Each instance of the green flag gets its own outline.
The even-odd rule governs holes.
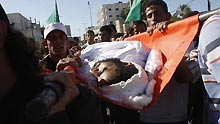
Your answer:
[[[129,12],[125,21],[125,23],[133,21],[136,21],[141,19],[141,0],[133,0],[133,2]]]
[[[55,22],[60,22],[59,17],[58,9],[56,0],[55,1],[55,9],[47,20],[48,25],[49,24]]]

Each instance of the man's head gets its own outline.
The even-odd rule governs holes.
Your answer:
[[[73,45],[74,47],[74,41],[73,37],[69,37],[67,38],[68,42],[68,46],[69,50]]]
[[[73,37],[74,42],[74,46],[79,46],[80,41],[79,37]]]
[[[146,5],[145,9],[146,17],[148,25],[148,26],[152,26],[155,25],[160,22],[165,21],[169,21],[171,19],[171,15],[168,11],[168,8],[166,3],[162,0],[149,0],[147,4]]]
[[[109,24],[109,26],[112,31],[112,36],[114,36],[117,32],[116,26],[113,24]]]
[[[68,48],[70,49],[74,46],[79,46],[79,43],[80,41],[78,37],[68,37]]]
[[[27,89],[31,89],[29,93],[30,93],[35,90],[30,87],[35,87],[34,83],[29,83],[38,81],[35,78],[37,74],[39,77],[39,71],[41,70],[39,67],[39,60],[36,56],[35,51],[35,49],[31,48],[27,37],[21,32],[16,30],[9,26],[11,26],[9,20],[6,13],[0,3],[0,59],[1,63],[0,66],[1,73],[0,71],[1,78],[6,76],[6,82],[2,81],[2,78],[0,83],[1,85],[0,87],[3,88],[6,86],[9,87],[6,89],[7,93],[9,92],[11,88],[7,89],[12,86],[15,82],[7,83],[7,77],[15,77],[9,75],[14,75],[14,74],[20,78],[18,79],[24,79],[27,81],[23,82],[16,82],[17,83],[21,83],[21,85],[19,84],[16,86],[21,86],[24,91],[27,87]],[[3,73],[1,72],[5,72],[5,68],[7,70],[9,69],[11,73]],[[1,94],[1,98],[4,94]]]
[[[145,22],[141,20],[137,20],[139,21],[134,21],[133,24],[134,33],[137,34],[141,33],[146,31],[147,29]]]
[[[99,30],[99,34],[101,42],[111,42],[112,35],[112,31],[110,27],[108,26],[110,25],[106,25],[102,26]]]
[[[126,62],[119,61],[121,60],[116,58],[110,58],[112,59],[108,59],[96,62],[92,68],[91,68],[90,72],[96,77],[98,82],[98,86],[109,85],[113,84],[118,83],[121,81],[125,81],[138,72],[138,71],[134,64]]]
[[[44,31],[44,37],[47,43],[49,54],[55,56],[60,56],[65,57],[67,54],[67,32],[65,27],[62,23],[56,22],[57,23],[52,23],[47,26]]]
[[[86,39],[88,44],[94,44],[95,43],[94,38],[95,38],[95,34],[94,31],[90,30],[89,29],[86,33]]]

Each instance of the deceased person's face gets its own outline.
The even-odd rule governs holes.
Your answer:
[[[137,70],[133,64],[125,62],[122,62],[118,59],[107,59],[102,61],[96,62],[90,71],[97,79],[98,83],[98,86],[108,85],[112,84],[117,83],[124,80],[125,81],[129,78],[135,73],[137,73]]]

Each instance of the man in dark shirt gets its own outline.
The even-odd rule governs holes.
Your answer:
[[[45,41],[47,44],[47,46],[49,54],[43,58],[40,62],[40,64],[46,66],[44,67],[53,71],[57,70],[56,69],[56,66],[60,59],[65,58],[66,58],[69,53],[68,50],[67,42],[68,42],[67,36],[67,32],[65,27],[62,23],[56,22],[57,23],[52,23],[47,26],[44,31],[44,37]]]

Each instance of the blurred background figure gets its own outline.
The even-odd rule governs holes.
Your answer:
[[[146,31],[147,29],[146,23],[142,20],[137,20],[139,21],[134,21],[133,24],[134,33],[135,35]]]
[[[73,37],[74,42],[73,46],[79,46],[80,40],[78,37]]]
[[[124,33],[119,33],[115,34],[112,38],[112,41],[122,41],[123,39]]]
[[[74,42],[74,41],[73,37],[68,37],[68,48],[71,49],[72,45],[73,47],[75,43]]]
[[[87,47],[87,46],[95,43],[95,34],[93,30],[88,30],[86,33],[86,42],[81,48],[83,49]]]
[[[117,33],[116,26],[113,24],[109,24],[109,26],[112,32],[112,36],[116,35]]]
[[[134,35],[134,31],[133,27],[129,27],[131,28],[128,28],[126,32],[123,36],[122,38],[121,36],[121,40],[123,40],[128,37],[130,37]]]
[[[68,37],[68,43],[69,55],[75,55],[76,52],[78,56],[78,52],[82,51],[81,50],[81,47],[79,45],[80,41],[78,37],[75,37],[71,38],[73,37]]]
[[[100,42],[111,42],[112,36],[112,30],[109,25],[106,25],[102,26],[99,30],[99,34]]]

